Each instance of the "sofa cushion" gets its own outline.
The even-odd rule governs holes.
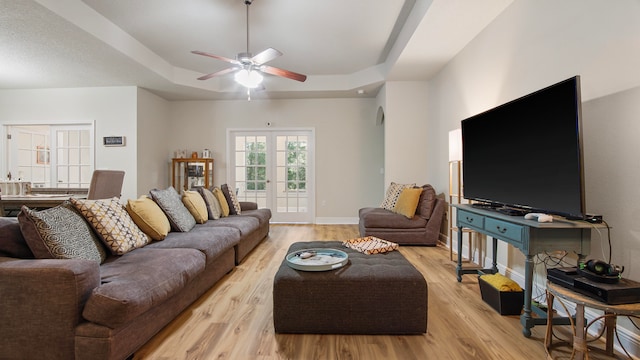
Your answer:
[[[402,190],[402,191],[394,207],[393,212],[400,214],[410,219],[414,217],[421,194],[423,190],[422,188],[406,188]]]
[[[408,184],[400,184],[393,182],[391,182],[388,188],[384,199],[380,207],[392,211],[394,208],[397,200],[401,193],[404,188],[412,188],[416,186],[416,183]]]
[[[429,219],[432,213],[435,206],[437,197],[434,189],[430,184],[426,184],[422,186],[422,190],[423,189],[418,206],[416,210],[416,214],[425,219]]]
[[[193,249],[163,249],[141,248],[119,257],[113,257],[107,260],[101,267],[101,285],[93,290],[84,308],[82,315],[86,320],[109,327],[114,328],[134,319],[139,315],[165,301],[179,292],[205,268],[205,255],[200,251]]]
[[[236,215],[241,214],[241,207],[236,195],[235,192],[230,189],[227,184],[222,184],[221,189],[224,195],[230,210],[230,215]]]
[[[194,218],[197,224],[202,224],[208,220],[208,213],[206,204],[203,198],[198,191],[183,191],[182,201],[185,206],[189,211]]]
[[[162,242],[155,242],[145,247],[146,248],[160,249],[183,248],[197,249],[206,255],[207,263],[214,261],[219,256],[227,250],[238,244],[240,240],[240,232],[237,228],[218,226],[220,227],[205,226],[201,224],[197,224],[192,230],[187,233],[179,232],[171,232]]]
[[[140,229],[154,240],[161,240],[165,238],[171,229],[171,227],[168,219],[162,210],[152,199],[147,196],[142,196],[135,200],[129,199],[126,206],[127,211],[133,220]]]
[[[34,255],[28,246],[22,234],[17,218],[0,217],[0,256],[5,256],[22,259],[33,259]]]
[[[206,188],[202,187],[197,190],[203,198],[207,207],[208,219],[212,220],[219,219],[221,215],[222,210],[219,202],[211,190]]]
[[[419,216],[415,216],[410,219],[402,215],[400,215],[388,210],[380,208],[362,208],[359,213],[360,221],[363,226],[368,229],[373,228],[405,229],[417,229],[426,227],[427,220]]]
[[[221,207],[221,217],[225,217],[229,216],[230,212],[229,206],[225,197],[221,189],[217,187],[213,188],[213,193]]]
[[[134,249],[139,248],[149,243],[150,239],[135,223],[116,196],[110,199],[90,200],[71,198],[70,200],[74,207],[81,213],[113,255],[122,255]]]
[[[239,230],[242,236],[250,234],[259,228],[260,222],[256,217],[251,216],[237,215],[227,217],[223,218],[213,221],[209,221],[203,225],[203,227],[216,226],[222,226],[235,228]]]
[[[18,217],[20,228],[28,246],[32,251],[36,258],[47,259],[79,259],[92,260],[101,263],[106,259],[106,251],[94,233],[81,214],[80,215],[68,201],[58,206],[40,211],[34,211],[23,205]]]
[[[259,226],[263,226],[266,224],[268,224],[272,216],[271,210],[267,208],[260,208],[262,209],[244,210],[240,216],[242,217],[247,216],[248,216],[256,218],[259,222]]]
[[[195,225],[197,223],[189,211],[184,205],[180,196],[173,187],[169,187],[164,190],[154,189],[150,191],[151,198],[157,203],[167,216],[171,225],[172,230],[185,232],[191,230]]]

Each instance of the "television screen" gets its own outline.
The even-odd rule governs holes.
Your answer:
[[[583,167],[581,144],[581,113],[580,78],[576,76],[466,119],[461,122],[463,153],[463,185],[465,198],[491,204],[565,216],[569,218],[583,218],[585,214],[584,202]]]

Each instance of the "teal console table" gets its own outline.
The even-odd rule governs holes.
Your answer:
[[[520,317],[525,337],[531,337],[531,328],[537,325],[546,325],[547,317],[545,312],[532,305],[532,295],[534,264],[534,256],[542,252],[563,251],[575,252],[579,257],[578,261],[582,261],[590,250],[591,229],[596,225],[581,221],[571,221],[555,217],[553,223],[540,223],[535,220],[526,220],[521,216],[511,216],[503,214],[491,209],[476,208],[468,204],[453,204],[457,211],[456,222],[458,229],[458,255],[456,273],[458,282],[462,281],[462,275],[481,272],[490,273],[497,273],[497,240],[503,241],[519,249],[525,256],[525,283],[524,312]],[[462,267],[462,228],[467,228],[492,237],[493,256],[492,267],[485,269],[471,269]],[[558,324],[569,324],[568,319],[558,319]],[[538,319],[532,317],[532,311],[539,315]]]

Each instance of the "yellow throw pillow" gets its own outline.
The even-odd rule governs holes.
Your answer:
[[[421,194],[423,190],[422,188],[404,188],[400,194],[393,210],[393,212],[403,215],[410,219],[414,217]]]
[[[183,203],[195,219],[197,223],[201,224],[205,223],[208,219],[208,214],[206,204],[204,200],[200,194],[196,191],[184,191],[182,198]]]
[[[220,188],[217,187],[213,189],[213,193],[216,198],[217,198],[219,203],[221,207],[221,217],[225,217],[229,216],[230,210],[226,199],[224,195],[224,194]]]
[[[129,199],[126,206],[127,211],[133,220],[140,229],[154,240],[163,240],[171,230],[171,227],[168,219],[162,210],[150,197],[144,195],[139,198],[134,200]]]

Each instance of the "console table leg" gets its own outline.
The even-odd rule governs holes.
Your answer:
[[[533,274],[534,266],[533,255],[526,255],[525,266],[525,282],[524,305],[524,312],[521,318],[521,323],[523,326],[523,333],[525,337],[531,337],[531,329],[534,325],[534,323],[531,315],[532,309],[532,290]]]
[[[492,238],[493,242],[492,241],[493,260],[492,264],[493,274],[498,273],[497,260],[497,249],[498,243],[497,245],[498,239],[494,237]]]
[[[461,226],[458,226],[457,237],[457,250],[458,248],[457,257],[457,264],[456,269],[457,281],[460,282],[462,281],[462,246],[463,230]]]

